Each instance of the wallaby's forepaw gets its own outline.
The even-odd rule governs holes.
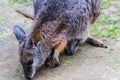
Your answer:
[[[52,64],[50,62],[46,62],[45,65],[47,68],[50,68]]]
[[[49,60],[48,62],[48,59],[45,63],[45,65],[47,68],[58,67],[60,64],[59,60],[58,60],[55,58],[52,59],[54,60]]]
[[[47,68],[51,68],[52,66],[52,58],[51,57],[46,60],[45,65]]]
[[[55,58],[53,59],[54,67],[58,67],[60,65],[60,61],[57,59]]]
[[[92,45],[97,47],[108,48],[108,46],[104,44],[101,40],[88,37],[87,42],[88,43]]]
[[[66,50],[69,55],[73,55],[77,50],[79,47],[79,45],[80,41],[76,39],[69,41],[67,45]]]

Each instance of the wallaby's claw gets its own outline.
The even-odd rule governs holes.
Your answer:
[[[106,45],[102,45],[104,46],[99,46],[97,47],[108,48],[108,46]]]
[[[108,46],[103,47],[106,48],[108,48]]]

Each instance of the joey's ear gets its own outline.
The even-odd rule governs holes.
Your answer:
[[[14,26],[14,33],[19,43],[20,44],[22,40],[24,40],[26,38],[26,34],[23,29],[18,26]]]

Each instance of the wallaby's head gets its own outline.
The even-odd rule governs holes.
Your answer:
[[[31,39],[32,38],[27,37],[26,34],[23,29],[18,26],[15,26],[14,29],[14,33],[19,43],[19,51],[20,61],[23,67],[24,76],[28,79],[29,79],[29,80],[33,78],[35,74],[37,69],[42,66],[43,63],[44,65],[45,58],[44,60],[44,55],[43,55],[39,46],[39,42],[37,46],[34,45]]]

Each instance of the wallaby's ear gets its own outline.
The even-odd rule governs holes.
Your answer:
[[[14,33],[19,43],[20,44],[22,40],[24,40],[26,38],[26,34],[23,29],[18,26],[14,26]]]

